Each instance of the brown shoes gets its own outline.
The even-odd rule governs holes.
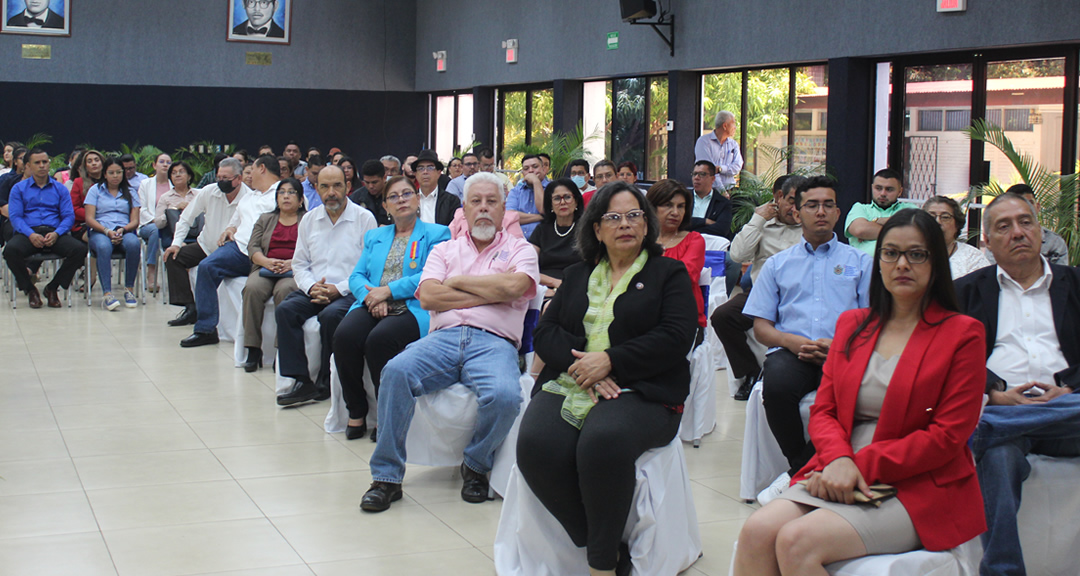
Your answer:
[[[53,308],[61,308],[61,302],[58,296],[58,289],[46,287],[43,291],[43,295],[47,298],[46,299],[48,307]]]
[[[43,304],[40,293],[36,287],[32,287],[27,293],[30,308],[35,309],[41,308]]]

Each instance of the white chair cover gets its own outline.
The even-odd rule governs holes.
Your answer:
[[[622,538],[628,542],[633,563],[633,575],[673,575],[686,570],[700,557],[702,549],[693,499],[681,442],[677,438],[664,447],[648,451],[638,459],[634,500]],[[589,574],[585,549],[576,547],[558,522],[536,498],[514,464],[502,510],[494,548],[496,572],[501,576],[585,576]]]
[[[272,297],[267,300],[261,327],[262,333],[262,347],[264,363],[276,357],[276,318],[275,314],[276,308]],[[247,352],[244,344],[245,334],[242,307],[241,307],[234,344],[234,362],[236,367],[242,367],[246,360]]]
[[[762,384],[759,380],[754,386],[747,402],[743,441],[740,486],[740,498],[747,500],[755,500],[758,493],[770,484],[789,467],[768,425],[762,400]],[[803,398],[799,405],[805,434],[809,419],[809,411],[816,396],[816,391]]]
[[[1080,475],[1080,458],[1057,458],[1040,455],[1028,455],[1032,467],[1031,474],[1023,485],[1021,506],[1018,515],[1018,526],[1027,573],[1033,575],[1058,576],[1075,576],[1078,572],[1078,557],[1080,546],[1080,494],[1076,489],[1076,480]]]
[[[248,277],[225,278],[218,288],[218,300],[219,310],[218,331],[219,339],[223,341],[234,342],[238,340],[242,342],[242,337],[238,337],[242,330],[242,291]],[[193,279],[192,284],[193,290],[196,284]],[[191,270],[197,270],[196,266]]]
[[[317,378],[320,367],[321,344],[320,327],[317,315],[306,320],[302,328],[304,336],[305,350],[308,362],[309,376],[313,381]],[[280,370],[280,362],[275,359],[276,391],[278,395],[288,392],[295,383],[294,379],[282,376]]]
[[[709,300],[706,304],[709,319],[717,307],[727,302],[728,296],[725,275],[712,270],[710,277],[710,283]],[[714,371],[728,367],[727,358],[724,348],[713,330],[709,327],[706,331],[708,340],[711,346]],[[702,234],[706,247],[706,251],[727,251],[731,242],[725,238],[718,236]]]
[[[682,441],[693,443],[696,448],[703,436],[712,432],[716,426],[716,400],[715,373],[712,362],[712,346],[706,339],[702,344],[690,353],[690,363],[691,375],[690,392],[685,402],[679,434]]]
[[[343,397],[341,381],[336,366],[334,354],[331,354],[331,393],[330,406],[324,422],[324,431],[329,434],[346,432],[349,417],[347,408]],[[364,386],[368,397],[369,411],[365,419],[365,423],[370,429],[377,426],[377,405],[374,393],[374,387],[372,382],[368,365],[365,363],[364,374]]]
[[[758,341],[754,335],[753,329],[746,330],[747,339],[747,343],[750,349],[757,358],[759,366],[763,364],[768,349]],[[739,381],[735,378],[732,372],[728,371],[727,376],[730,396],[734,396],[740,385]]]
[[[977,536],[976,538],[951,550],[938,552],[920,550],[894,555],[878,555],[834,563],[825,567],[831,576],[976,576],[978,571],[978,561],[971,562],[971,552],[981,550]],[[729,574],[734,574],[734,555],[733,553],[731,567]]]

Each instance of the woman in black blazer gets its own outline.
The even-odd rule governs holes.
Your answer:
[[[627,547],[620,541],[635,488],[635,460],[647,450],[667,445],[677,433],[690,380],[688,356],[697,327],[697,314],[690,281],[682,262],[662,257],[663,249],[656,243],[659,227],[655,213],[640,191],[622,182],[612,182],[596,192],[580,221],[577,244],[585,262],[566,268],[562,285],[534,333],[535,353],[546,362],[522,420],[517,450],[519,469],[533,492],[565,529],[576,545],[587,547],[589,566],[594,573],[629,573],[630,561]]]

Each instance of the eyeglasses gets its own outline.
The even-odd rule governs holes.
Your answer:
[[[274,4],[275,0],[245,0],[245,6],[256,6],[264,9],[268,8]]]
[[[708,172],[700,171],[695,171],[697,172],[692,172],[692,177],[701,178],[706,178],[713,177],[713,175]]]
[[[822,202],[818,201],[807,201],[802,204],[802,209],[806,209],[812,212],[816,212],[821,208],[823,208],[828,211],[838,208],[835,201],[826,201]]]
[[[570,203],[574,201],[574,197],[571,195],[562,195],[558,196],[552,196],[552,204],[557,204]]]
[[[295,197],[299,197],[299,192],[294,189],[288,189],[280,190],[276,191],[278,196],[282,196],[291,195]]]
[[[880,252],[880,261],[888,263],[896,263],[902,255],[904,256],[909,264],[921,264],[926,262],[929,257],[929,251],[924,249],[913,249],[902,251],[890,248],[883,248]]]
[[[933,213],[928,213],[933,217],[940,223],[945,223],[952,222],[956,219],[952,214],[946,213],[935,214]]]
[[[624,214],[613,212],[603,214],[600,219],[603,224],[610,227],[618,227],[624,218],[629,225],[637,225],[644,221],[645,212],[641,210],[632,210]]]
[[[420,165],[413,170],[416,172],[421,172],[436,171],[436,167],[433,165]]]
[[[479,165],[479,162],[464,162],[463,165],[467,167],[475,167]]]
[[[386,197],[386,201],[390,203],[407,202],[415,196],[415,193],[411,191],[407,191],[397,194],[393,194]]]

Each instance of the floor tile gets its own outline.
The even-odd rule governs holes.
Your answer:
[[[465,502],[459,498],[458,501],[423,505],[426,509],[474,546],[493,546],[502,508],[502,499],[477,504]]]
[[[159,453],[114,455],[80,458],[73,459],[85,490],[191,482],[197,482],[232,479],[229,473],[208,449]]]
[[[354,470],[367,470],[367,464],[331,438],[323,441],[272,445],[223,448],[213,449],[214,453],[235,478],[248,478]]]
[[[327,439],[327,435],[322,428],[306,418],[271,418],[269,419],[251,419],[235,421],[205,421],[191,422],[190,426],[209,448],[216,448],[319,441]]]
[[[366,471],[350,471],[260,478],[242,479],[238,482],[266,516],[271,517],[310,514],[330,514],[357,509],[361,498],[371,482],[370,474]]]
[[[262,513],[234,480],[223,481],[122,488],[86,491],[101,530],[118,530],[144,527],[163,526],[255,518],[263,517]]]
[[[478,576],[495,574],[492,560],[476,549],[460,549],[454,550],[414,554],[388,555],[374,558],[354,559],[345,561],[313,564],[312,568],[317,576],[355,576],[359,574],[392,574],[396,576],[429,576],[437,574]]]
[[[183,421],[172,405],[163,399],[159,401],[145,402],[126,402],[106,404],[92,404],[54,407],[54,413],[61,430],[101,427],[130,426],[151,426],[165,424],[179,424]]]
[[[199,449],[206,447],[199,437],[184,423],[171,423],[152,426],[131,426],[65,429],[62,433],[72,457],[81,457],[133,453],[162,452]]]
[[[98,527],[85,494],[81,491],[40,494],[28,494],[0,497],[0,538],[13,538],[33,536],[41,536],[96,531]]]
[[[69,456],[68,452],[58,428],[50,430],[0,430],[0,462],[11,461],[61,458]]]
[[[0,566],[5,576],[117,576],[109,553],[101,534],[96,530],[92,532],[34,537],[24,537],[0,540]]]
[[[70,458],[57,458],[59,459],[17,461],[0,463],[0,496],[10,496],[26,494],[37,494],[55,492],[82,491],[82,485]]]
[[[41,430],[58,430],[58,428],[51,407],[43,406],[36,408],[6,406],[0,412],[0,432],[9,431],[29,432]]]

